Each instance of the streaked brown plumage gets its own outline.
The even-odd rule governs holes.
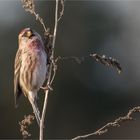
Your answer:
[[[37,98],[37,93],[40,88],[43,84],[45,80],[47,71],[47,56],[44,49],[45,49],[44,46],[43,42],[39,34],[33,30],[32,30],[29,28],[25,28],[20,32],[18,40],[19,40],[19,46],[18,50],[16,54],[15,61],[15,65],[14,70],[15,68],[14,77],[14,87],[15,103],[16,107],[17,105],[17,101],[19,97],[22,93],[28,98],[31,104],[37,120],[38,124],[40,123],[40,119],[39,110],[37,106],[36,100]]]

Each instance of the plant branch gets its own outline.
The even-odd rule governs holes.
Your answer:
[[[42,17],[36,12],[35,7],[34,0],[21,0],[23,7],[25,10],[26,11],[31,13],[29,14],[33,14],[35,16],[36,20],[40,20],[39,21],[43,27],[44,30],[47,34],[49,32],[49,28],[46,27]]]
[[[56,0],[55,13],[55,20],[54,31],[53,35],[52,48],[51,47],[52,51],[51,49],[52,52],[50,57],[51,63],[50,63],[48,75],[47,86],[52,84],[52,79],[54,79],[56,73],[54,70],[53,77],[52,74],[53,69],[55,69],[54,58],[54,51],[56,39],[56,35],[58,22],[58,0]],[[48,97],[49,89],[47,91],[46,89],[44,102],[42,114],[40,122],[40,140],[43,140],[43,135],[44,125],[46,112],[47,106]]]
[[[64,14],[64,8],[65,8],[64,4],[65,0],[60,0],[61,4],[61,9],[60,14],[58,19],[58,23],[59,22]]]
[[[133,119],[132,115],[137,112],[140,112],[140,106],[136,106],[138,107],[135,107],[129,110],[129,112],[127,113],[128,114],[122,117],[117,118],[115,121],[111,122],[108,123],[96,131],[95,132],[84,135],[78,136],[72,139],[73,140],[86,139],[92,136],[102,135],[103,134],[107,132],[108,132],[109,128],[114,127],[120,127],[121,124],[127,121],[132,120],[133,120]]]
[[[100,63],[106,66],[111,67],[116,69],[119,74],[122,72],[122,69],[119,62],[115,59],[111,57],[107,57],[104,55],[102,55],[102,56],[96,53],[90,53],[89,55],[80,57],[74,56],[66,57],[62,57],[58,56],[55,60],[55,64],[56,63],[61,60],[73,60],[78,63],[80,64],[87,58],[91,58],[95,60],[95,61]]]

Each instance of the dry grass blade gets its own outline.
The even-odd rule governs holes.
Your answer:
[[[107,66],[115,68],[119,74],[122,72],[122,69],[119,62],[115,59],[110,57],[108,59],[105,55],[101,55],[103,56],[93,53],[89,55],[96,60],[96,61],[101,63]]]

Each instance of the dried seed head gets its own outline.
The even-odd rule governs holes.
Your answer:
[[[21,0],[22,2],[23,8],[27,11],[31,12],[32,14],[35,10],[35,5],[33,0]]]

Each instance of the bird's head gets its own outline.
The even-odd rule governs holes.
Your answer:
[[[19,46],[21,45],[24,46],[22,45],[27,44],[33,41],[34,40],[38,40],[42,41],[41,37],[36,31],[31,29],[32,28],[26,28],[24,29],[20,32],[18,37],[19,45]]]

